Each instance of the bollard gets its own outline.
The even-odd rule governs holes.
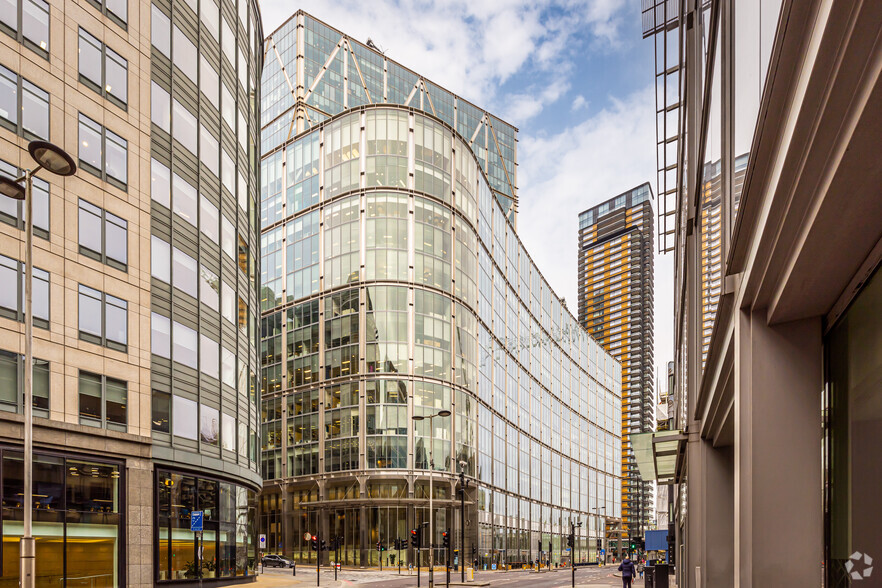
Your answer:
[[[296,562],[293,562],[292,569],[292,576],[296,576]]]

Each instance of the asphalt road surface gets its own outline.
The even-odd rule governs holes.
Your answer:
[[[415,572],[409,576],[405,569],[400,577],[397,573],[397,567],[390,571],[344,569],[338,573],[339,582],[334,582],[333,569],[323,568],[321,575],[321,586],[329,588],[355,586],[367,588],[415,588],[417,584],[417,577]],[[520,588],[567,588],[572,586],[571,570],[566,568],[550,572],[544,571],[540,573],[525,571],[495,572],[477,572],[475,579],[477,583],[490,582],[491,587]],[[622,587],[621,577],[616,576],[616,567],[611,565],[603,568],[589,567],[576,569],[576,586],[580,588]],[[296,578],[290,576],[290,570],[268,568],[264,571],[263,578],[276,580],[272,585],[315,586],[315,569],[299,565]],[[435,588],[446,587],[446,573],[435,571]],[[420,575],[420,588],[428,588],[428,571],[423,571]],[[457,584],[460,580],[460,573],[451,571],[450,581]],[[284,577],[292,579],[292,584],[276,583]],[[645,584],[640,579],[634,586],[641,587]]]

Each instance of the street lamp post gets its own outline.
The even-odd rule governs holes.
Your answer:
[[[44,141],[30,141],[28,149],[37,166],[32,170],[25,170],[23,175],[15,179],[0,175],[0,194],[18,200],[24,200],[26,222],[25,235],[25,347],[24,392],[24,494],[23,535],[20,541],[20,587],[25,588],[33,588],[35,581],[35,540],[32,533],[33,490],[32,486],[33,472],[33,299],[32,291],[33,257],[33,214],[32,177],[42,168],[56,175],[67,176],[76,173],[76,164],[70,156],[59,147]]]
[[[428,416],[421,416],[415,415],[411,418],[415,421],[429,420],[430,425],[429,448],[429,467],[430,465],[429,480],[430,485],[429,492],[429,584],[429,588],[434,588],[433,573],[434,538],[433,531],[433,476],[434,466],[432,448],[433,444],[432,425],[432,420],[437,417],[447,417],[451,415],[451,411],[445,409]]]
[[[468,481],[465,477],[465,469],[468,464],[466,461],[460,461],[460,483],[461,505],[461,541],[459,563],[461,574],[461,582],[465,584],[465,493],[468,486]]]
[[[601,549],[603,552],[603,562],[605,565],[606,545],[605,516],[605,507],[593,507],[592,510],[595,511],[601,510],[604,514],[602,518],[603,519],[599,519],[601,523],[601,529],[602,534],[601,539]],[[598,560],[600,563],[600,558],[598,555]],[[599,511],[597,516],[600,516]]]

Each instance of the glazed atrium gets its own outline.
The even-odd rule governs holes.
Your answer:
[[[377,541],[388,547],[383,563],[390,563],[392,544],[429,520],[430,472],[433,483],[434,538],[423,533],[423,544],[441,544],[441,531],[451,530],[456,560],[517,564],[541,557],[567,561],[565,534],[577,523],[576,560],[593,562],[605,523],[621,517],[621,365],[590,338],[543,278],[516,234],[516,129],[359,42],[299,11],[267,38],[262,83],[261,216],[262,503],[259,526],[269,553],[282,553],[299,561],[316,561],[305,533],[344,538],[340,561],[348,565],[377,565]],[[399,553],[404,563],[415,562],[413,549]]]

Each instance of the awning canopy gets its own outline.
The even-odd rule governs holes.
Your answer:
[[[655,480],[660,484],[674,484],[680,481],[685,452],[685,445],[688,437],[680,430],[672,430],[670,431],[663,431],[632,434],[630,438],[638,469],[643,480],[648,481]]]

